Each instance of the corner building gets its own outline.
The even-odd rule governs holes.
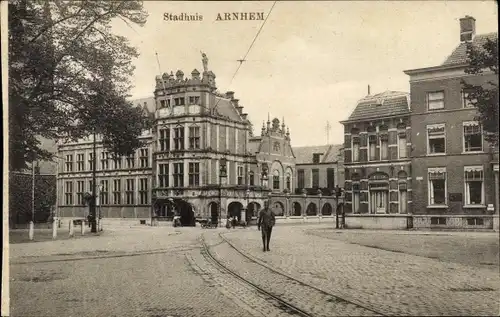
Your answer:
[[[412,156],[412,164],[414,177],[413,186],[414,228],[423,228],[498,229],[498,150],[489,145],[484,139],[484,133],[479,122],[474,119],[478,112],[466,99],[467,92],[462,89],[461,80],[477,85],[491,81],[499,82],[495,73],[487,72],[481,75],[470,75],[463,72],[467,66],[467,42],[481,49],[487,38],[492,39],[499,37],[497,33],[475,35],[475,21],[473,17],[466,16],[460,20],[459,44],[441,65],[405,71],[410,78],[411,98],[412,102],[411,125],[413,147]]]
[[[194,225],[196,218],[210,218],[216,222],[231,216],[249,221],[255,218],[272,192],[294,191],[295,159],[290,144],[291,140],[288,128],[276,118],[262,126],[261,136],[253,136],[251,123],[232,91],[222,94],[217,91],[214,73],[208,69],[208,59],[204,56],[202,74],[196,69],[191,72],[191,78],[185,78],[181,70],[157,76],[154,97],[133,101],[143,107],[144,111],[154,113],[154,127],[141,136],[146,142],[147,146],[136,151],[135,155],[128,157],[112,158],[97,139],[97,181],[100,186],[99,199],[100,212],[105,221],[125,221],[129,220],[155,224],[171,220],[176,212],[180,214],[183,225]],[[84,194],[92,191],[91,175],[92,171],[92,140],[80,140],[79,142],[60,144],[58,155],[66,159],[59,165],[58,190],[58,207],[61,217],[79,218],[88,215],[88,208],[83,200]]]

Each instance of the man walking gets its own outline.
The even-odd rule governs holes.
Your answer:
[[[263,247],[263,251],[270,251],[269,246],[270,239],[271,237],[272,229],[275,224],[275,215],[273,211],[269,207],[269,201],[264,201],[264,209],[260,211],[259,215],[258,224],[258,230],[261,230],[262,236]]]

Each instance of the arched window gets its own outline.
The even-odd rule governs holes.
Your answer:
[[[254,186],[255,184],[255,178],[254,173],[253,171],[249,173],[249,184],[250,186]]]
[[[286,187],[290,192],[291,188],[291,176],[288,172],[286,178]]]
[[[279,190],[280,188],[280,177],[278,169],[273,172],[273,189],[275,190]]]

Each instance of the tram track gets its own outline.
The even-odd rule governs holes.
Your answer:
[[[202,254],[207,260],[215,265],[225,272],[242,282],[267,298],[268,302],[272,302],[278,308],[289,315],[298,316],[310,317],[315,316],[309,313],[277,295],[276,295],[253,282],[247,279],[225,265],[213,255],[210,249],[205,240],[203,235],[201,235],[200,240],[201,240],[202,248],[201,247]]]
[[[249,261],[260,266],[277,275],[289,280],[290,282],[301,286],[311,291],[320,293],[327,297],[329,297],[338,303],[355,306],[371,315],[384,316],[386,315],[382,313],[373,308],[367,307],[367,306],[348,299],[342,297],[338,295],[332,294],[317,287],[304,282],[289,275],[275,269],[248,255],[240,250],[231,242],[225,237],[223,233],[219,233],[219,238],[223,241],[239,254]]]

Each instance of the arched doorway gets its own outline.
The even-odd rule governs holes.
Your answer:
[[[258,217],[258,212],[260,211],[261,205],[256,202],[250,202],[247,207],[246,218],[246,222],[249,223],[251,221],[252,217]]]
[[[293,205],[293,215],[296,216],[301,216],[301,207],[300,203],[296,202],[294,202]]]
[[[306,215],[309,216],[316,216],[317,214],[317,208],[316,204],[315,204],[311,202],[308,206],[306,211]]]
[[[236,217],[238,220],[239,222],[241,219],[241,212],[243,208],[243,205],[239,202],[233,202],[228,205],[228,216],[231,217]]]
[[[177,213],[180,217],[180,221],[182,226],[195,226],[195,219],[193,209],[191,205],[187,202],[183,200],[176,200],[176,205]]]
[[[329,203],[325,203],[322,207],[322,211],[321,212],[323,216],[327,216],[332,215],[332,207]]]
[[[283,216],[284,214],[284,205],[280,202],[275,202],[273,205],[273,210],[276,216]]]
[[[219,212],[218,203],[214,202],[210,202],[208,206],[209,210],[209,214],[210,220],[212,223],[218,223],[219,216]]]
[[[166,200],[159,200],[154,203],[154,205],[155,217],[159,218],[163,218],[163,220],[171,221],[173,219],[174,215],[175,205],[173,202]]]

